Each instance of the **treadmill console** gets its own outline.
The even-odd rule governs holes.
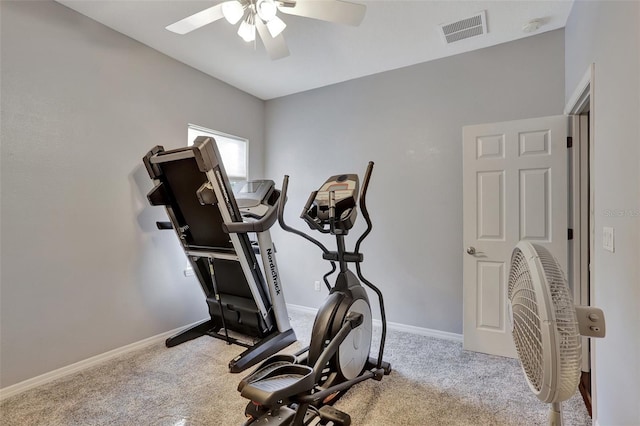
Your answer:
[[[271,197],[275,188],[275,183],[271,180],[257,180],[245,182],[235,193],[236,202],[241,213],[244,217],[262,218],[268,210]]]

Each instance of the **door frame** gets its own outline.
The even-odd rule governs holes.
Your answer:
[[[564,113],[574,118],[571,122],[573,139],[573,147],[570,157],[571,177],[569,202],[570,206],[570,227],[574,229],[570,258],[571,266],[569,273],[573,280],[573,289],[574,303],[584,305],[593,305],[595,285],[594,262],[595,253],[594,201],[594,144],[595,110],[594,106],[595,76],[595,64],[591,63],[565,106]],[[583,376],[579,388],[593,420],[597,424],[597,390],[594,370],[596,355],[596,343],[590,339],[583,337],[583,360],[582,364]],[[583,381],[591,389],[589,393]]]

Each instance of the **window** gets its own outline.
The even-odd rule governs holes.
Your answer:
[[[224,167],[228,177],[235,190],[236,183],[248,180],[248,169],[247,165],[248,161],[248,140],[194,125],[188,124],[188,146],[192,145],[197,136],[209,136],[214,138],[221,156]]]

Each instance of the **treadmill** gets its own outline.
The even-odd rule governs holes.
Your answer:
[[[210,318],[168,339],[165,346],[172,347],[206,334],[248,348],[229,362],[229,370],[234,373],[243,371],[277,352],[296,341],[296,336],[290,325],[277,267],[274,246],[268,229],[276,222],[280,191],[275,189],[274,182],[268,180],[249,182],[235,196],[224,168],[214,138],[199,135],[192,146],[167,151],[161,146],[155,146],[142,159],[155,187],[146,195],[151,205],[164,206],[171,222],[157,222],[158,229],[174,229],[204,292]],[[260,254],[263,267],[259,265],[255,254]],[[257,240],[252,242],[248,235],[256,236]]]

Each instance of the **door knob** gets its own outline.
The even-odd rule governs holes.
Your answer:
[[[467,248],[466,252],[470,255],[475,255],[476,253],[476,249],[473,247],[471,246]]]

